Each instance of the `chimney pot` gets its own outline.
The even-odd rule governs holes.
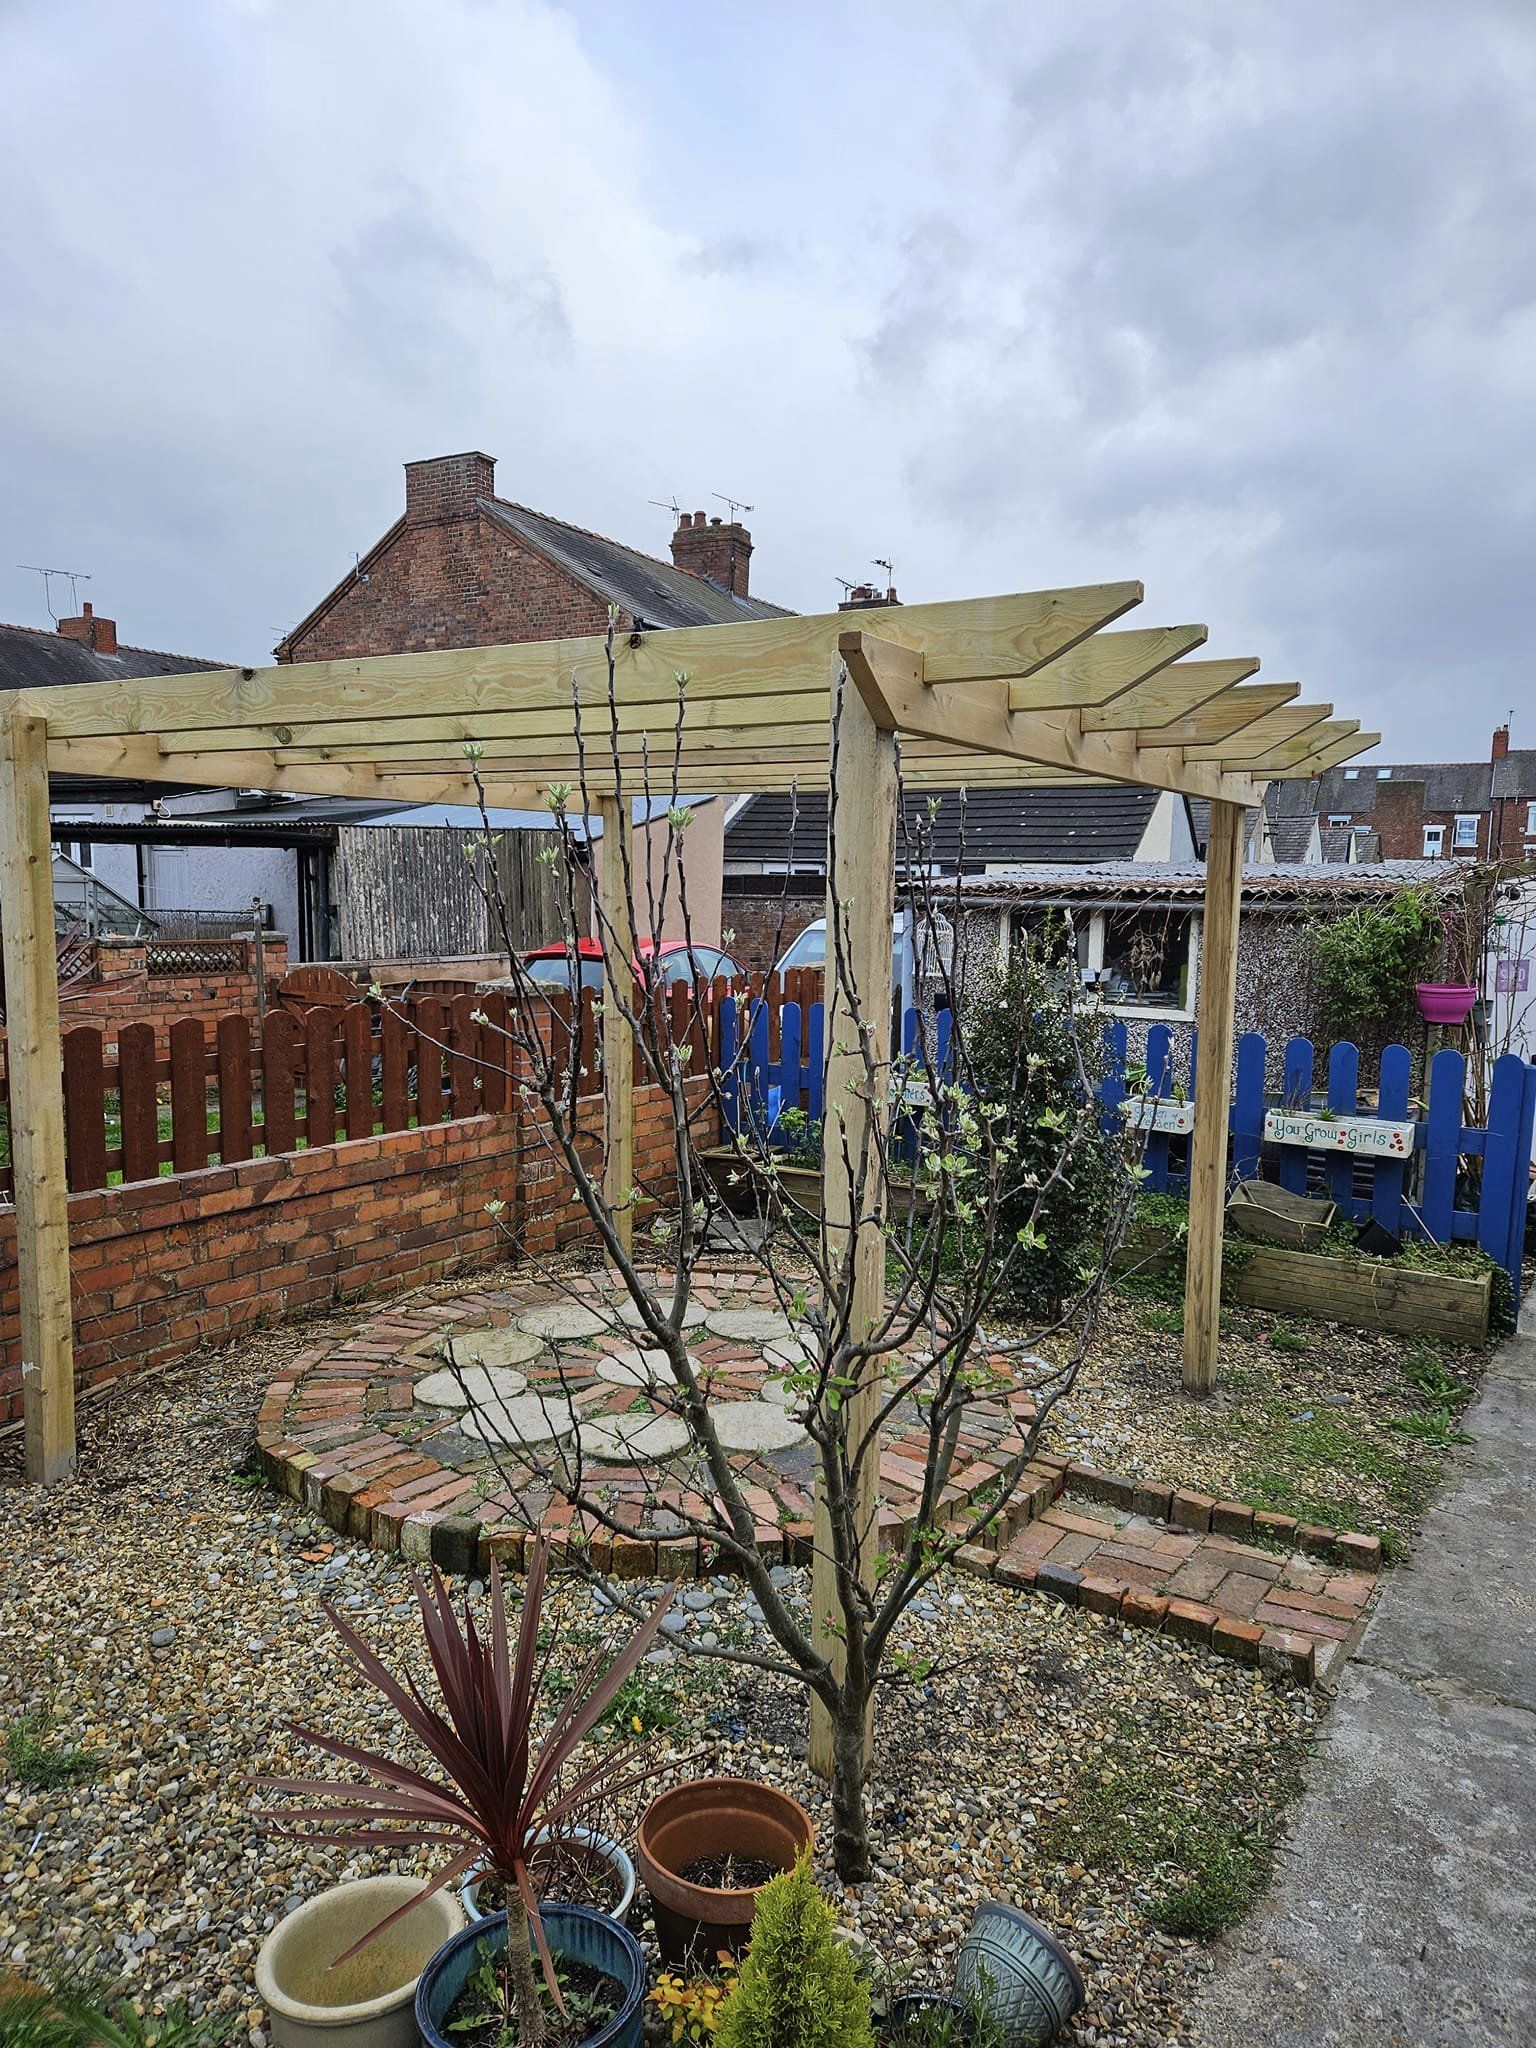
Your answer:
[[[703,510],[698,510],[694,516],[694,522],[696,526],[702,527],[706,525],[706,516]]]

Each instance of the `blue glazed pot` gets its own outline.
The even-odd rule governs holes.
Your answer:
[[[616,1978],[625,1989],[625,2000],[618,2014],[604,2029],[588,2038],[583,2048],[641,2048],[645,1967],[639,1943],[621,1924],[586,1907],[548,1903],[542,1908],[541,1921],[550,1950],[556,1958],[584,1963]],[[479,1921],[454,1936],[429,1960],[418,1981],[415,2015],[424,2048],[457,2048],[445,2029],[449,2011],[476,1966],[478,1944],[484,1940],[498,1953],[506,1945],[506,1914],[501,1912]]]
[[[963,2002],[986,2014],[1000,2030],[1007,2048],[1044,2048],[1082,2006],[1087,1996],[1082,1978],[1067,1953],[1047,1930],[1017,1909],[993,1900],[980,1906],[956,1962],[955,1990]]]

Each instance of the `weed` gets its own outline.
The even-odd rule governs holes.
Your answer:
[[[51,1734],[53,1717],[51,1707],[23,1714],[7,1731],[4,1746],[5,1759],[10,1775],[30,1790],[50,1790],[97,1775],[106,1761],[103,1752],[52,1741]]]
[[[1429,1408],[1412,1411],[1404,1415],[1389,1418],[1388,1427],[1394,1431],[1423,1442],[1439,1446],[1470,1443],[1475,1440],[1470,1434],[1456,1427],[1448,1410],[1441,1408]]]
[[[1311,1349],[1311,1341],[1301,1332],[1282,1324],[1278,1324],[1270,1330],[1269,1341],[1272,1347],[1281,1351],[1296,1354],[1308,1353]]]
[[[1177,1334],[1182,1332],[1184,1325],[1183,1308],[1153,1304],[1141,1310],[1137,1318],[1139,1327],[1152,1334]]]

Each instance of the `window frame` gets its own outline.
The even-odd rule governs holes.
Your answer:
[[[1454,814],[1454,824],[1451,843],[1453,852],[1478,851],[1480,846],[1481,813]],[[1463,828],[1469,826],[1472,830],[1469,838],[1463,836]]]
[[[1442,824],[1424,824],[1423,829],[1423,850],[1422,857],[1427,859],[1444,857],[1446,827]]]
[[[1185,1002],[1166,1005],[1100,997],[1100,1008],[1108,1015],[1150,1022],[1193,1023],[1197,1010],[1203,922],[1198,909],[1168,905],[1166,915],[1185,918]],[[1103,971],[1109,918],[1118,912],[1109,908],[1093,910],[1088,920],[1087,957],[1082,969],[1084,981],[1092,989],[1097,989]],[[1154,903],[1121,906],[1132,911],[1155,912],[1160,906]]]

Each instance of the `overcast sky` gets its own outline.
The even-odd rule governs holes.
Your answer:
[[[823,610],[885,555],[909,601],[1140,576],[1148,589],[1139,623],[1208,622],[1211,652],[1247,655],[1386,735],[1380,758],[1481,757],[1492,726],[1513,708],[1516,744],[1536,745],[1527,596],[1536,544],[1536,0],[1141,0],[671,6],[629,0],[0,0],[0,618],[47,624],[35,562],[90,571],[81,589],[131,642],[254,663],[402,510],[402,461],[476,446],[496,456],[500,493],[664,554],[672,518],[652,498],[720,510],[714,491],[752,502],[753,589],[800,610]]]

